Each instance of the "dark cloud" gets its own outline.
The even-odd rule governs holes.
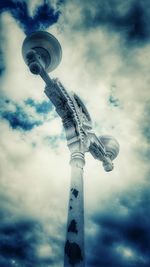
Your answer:
[[[89,266],[99,267],[100,266],[106,267],[110,266],[114,267],[128,267],[132,266],[141,267],[146,267],[150,266],[150,257],[149,253],[150,249],[150,229],[149,218],[148,214],[150,214],[150,191],[148,187],[134,189],[131,191],[125,192],[120,197],[116,196],[114,199],[110,199],[108,204],[104,207],[103,211],[98,214],[93,216],[93,221],[97,228],[97,234],[93,238],[93,242],[90,238],[89,246],[87,255],[88,261]],[[118,199],[116,203],[116,198]]]
[[[5,39],[3,35],[3,31],[1,22],[1,18],[0,21],[0,33],[1,31],[0,38],[0,76],[4,73],[5,69],[5,58],[4,54],[5,48]]]
[[[95,27],[99,25],[103,25],[108,27],[109,29],[116,30],[124,34],[126,37],[128,41],[136,40],[139,41],[144,41],[148,39],[149,39],[150,35],[149,28],[147,24],[149,23],[149,20],[147,21],[146,13],[143,6],[138,2],[137,1],[132,4],[131,5],[129,10],[124,14],[119,14],[119,13],[116,8],[116,5],[114,5],[113,1],[109,1],[109,6],[104,5],[100,7],[102,8],[101,9],[97,7],[97,11],[93,17],[89,10],[85,14],[85,25]]]
[[[138,1],[134,0],[127,1],[117,0],[106,0],[108,1],[103,0],[99,1],[93,0],[92,2],[88,1],[85,1],[81,3],[74,1],[74,4],[78,7],[78,3],[81,9],[78,20],[74,20],[75,22],[73,25],[74,30],[88,31],[99,27],[103,27],[110,32],[117,32],[121,34],[129,44],[141,44],[146,42],[150,40],[150,2],[147,0]]]
[[[35,266],[42,267],[52,266],[58,263],[58,267],[61,260],[62,260],[63,246],[61,238],[55,237],[51,232],[47,233],[47,224],[42,222],[39,218],[34,218],[27,213],[24,212],[24,205],[22,201],[18,201],[18,196],[12,196],[9,191],[5,191],[1,190],[0,195],[0,216],[1,220],[0,227],[0,267],[31,267]],[[61,234],[65,225],[61,225],[58,230]],[[45,247],[51,250],[45,251]],[[48,224],[52,224],[48,220]],[[49,251],[53,251],[53,253],[49,253]],[[44,248],[44,254],[42,252]]]
[[[18,106],[15,112],[6,111],[2,113],[2,118],[8,121],[10,125],[13,129],[21,129],[25,131],[27,131],[31,130],[36,126],[40,125],[41,123],[41,121],[30,121],[30,119],[27,114],[23,111],[21,107]]]
[[[50,110],[51,112],[53,108],[51,103],[49,102],[51,101],[44,101],[40,103],[35,102],[33,99],[30,98],[26,100],[25,103],[25,104],[35,108],[36,112],[40,114],[46,114],[50,112]]]
[[[6,223],[1,223],[0,232],[0,249],[1,253],[0,260],[0,265],[1,267],[8,266],[6,267],[13,266],[17,266],[19,267],[24,266],[28,267],[39,266],[45,266],[53,264],[53,260],[50,256],[45,258],[46,259],[39,259],[37,253],[37,247],[41,244],[41,240],[44,233],[42,227],[39,222],[35,221],[31,219],[19,219],[21,220],[14,221],[10,221]]]
[[[43,3],[37,6],[35,9],[33,16],[30,16],[29,8],[28,5],[28,1],[20,1],[6,0],[0,2],[0,13],[5,12],[9,12],[16,20],[25,33],[28,34],[34,31],[39,30],[43,30],[57,22],[57,21],[59,17],[60,13],[58,10],[54,10],[52,6],[49,1],[43,1]]]
[[[25,131],[29,131],[33,129],[34,127],[42,124],[42,122],[33,118],[27,114],[21,106],[14,103],[9,100],[1,100],[1,107],[0,112],[1,118],[7,120],[12,128],[13,129],[20,129]],[[13,111],[9,110],[9,104],[13,104],[15,111]]]
[[[1,48],[0,49],[0,76],[4,73],[5,69],[4,59],[3,54]]]
[[[50,208],[48,214],[42,213],[36,214],[31,214],[30,208],[28,209],[27,201],[28,196],[23,196],[24,194],[21,189],[23,185],[20,188],[21,197],[17,194],[20,192],[13,192],[11,185],[15,183],[9,179],[7,186],[1,183],[0,192],[0,267],[32,267],[36,266],[38,267],[59,266],[63,260],[64,236],[64,230],[65,228],[64,223],[57,222],[57,220],[55,224],[53,220],[50,219],[51,215],[51,210]],[[30,203],[31,207],[32,205],[31,201]],[[54,223],[55,227],[52,227]],[[30,183],[28,186],[31,187]]]

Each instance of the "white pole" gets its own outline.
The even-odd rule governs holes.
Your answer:
[[[73,152],[71,156],[71,162],[70,160],[71,168],[71,180],[70,193],[68,211],[68,217],[67,228],[66,241],[64,251],[64,267],[85,267],[85,263],[84,240],[84,209],[83,176],[83,169],[85,162],[84,157],[84,153],[80,152]]]

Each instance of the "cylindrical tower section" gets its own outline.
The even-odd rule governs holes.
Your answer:
[[[84,242],[84,198],[83,193],[84,195],[83,184],[83,168],[85,164],[84,155],[82,152],[74,152],[71,156],[71,162],[70,160],[71,168],[71,179],[70,194],[69,198],[68,215],[67,229],[66,240],[64,251],[64,267],[85,267],[85,263]]]

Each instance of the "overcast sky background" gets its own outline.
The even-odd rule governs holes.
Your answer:
[[[88,267],[150,267],[150,194],[149,179],[150,167],[149,163],[150,157],[150,94],[149,90],[150,78],[150,0],[100,0],[82,1],[76,0],[42,1],[38,0],[26,1],[5,0],[0,2],[1,21],[0,75],[1,79],[0,100],[0,218],[0,267],[7,267],[62,267],[69,192],[70,172],[69,160],[70,156],[66,143],[61,121],[58,117],[52,105],[44,94],[44,82],[38,77],[31,74],[22,59],[21,48],[25,36],[35,30],[46,30],[56,36],[61,44],[63,52],[62,62],[56,70],[51,73],[51,77],[58,77],[66,88],[77,93],[84,100],[93,120],[93,127],[98,135],[108,134],[113,136],[120,142],[120,154],[114,163],[116,168],[110,173],[104,172],[101,163],[95,160],[87,153],[84,177],[85,197],[85,215],[86,263]]]

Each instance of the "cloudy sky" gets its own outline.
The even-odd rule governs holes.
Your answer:
[[[150,156],[150,94],[149,90],[150,78],[150,0],[69,0],[54,0],[50,1],[34,0],[6,0],[0,2],[0,26],[1,30],[0,67],[1,88],[0,93],[0,236],[0,267],[63,267],[63,255],[67,214],[67,205],[69,193],[70,171],[69,161],[70,155],[66,144],[65,137],[61,122],[52,105],[44,94],[44,82],[38,77],[31,74],[22,59],[21,49],[24,38],[35,30],[45,30],[55,35],[61,43],[63,54],[62,62],[56,70],[51,73],[51,77],[58,77],[67,89],[75,92],[83,98],[93,120],[93,127],[98,135],[108,134],[113,136],[120,142],[120,154],[114,162],[115,168],[111,173],[105,173],[100,162],[93,159],[90,155],[86,154],[86,163],[84,175],[86,262],[86,267],[150,267],[150,195],[149,178],[150,168],[149,164]]]

